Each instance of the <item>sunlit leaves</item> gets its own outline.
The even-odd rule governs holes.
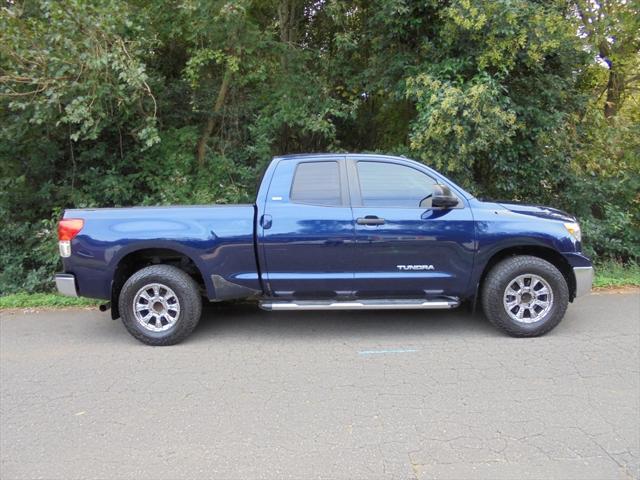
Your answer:
[[[471,187],[474,163],[487,157],[495,150],[511,142],[517,128],[516,115],[509,107],[509,100],[495,80],[486,75],[478,75],[466,83],[462,84],[439,80],[427,74],[421,74],[407,80],[407,92],[410,97],[415,99],[418,115],[413,124],[410,146],[421,158],[438,168],[455,175]]]

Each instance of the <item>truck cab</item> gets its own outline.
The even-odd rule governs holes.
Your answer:
[[[371,309],[420,309],[453,308],[465,301],[480,302],[487,316],[497,326],[511,335],[530,336],[543,334],[559,323],[569,302],[590,290],[593,272],[590,261],[581,253],[581,233],[575,218],[554,208],[508,203],[483,202],[431,168],[403,157],[357,154],[310,154],[275,157],[265,172],[254,205],[80,210],[67,210],[61,223],[61,251],[66,272],[56,277],[60,292],[109,299],[115,316],[121,316],[130,333],[149,344],[176,343],[189,333],[179,327],[181,317],[199,316],[200,306],[191,306],[195,313],[168,309],[173,305],[196,303],[201,296],[213,301],[253,297],[266,310]],[[186,284],[178,287],[175,279],[163,279],[169,270]],[[138,278],[162,270],[153,282]],[[66,231],[67,225],[81,226],[73,235]],[[159,289],[144,291],[145,281]],[[176,291],[190,289],[190,296]],[[194,327],[197,320],[183,323]]]
[[[274,161],[266,175],[273,180],[261,188],[258,197],[258,204],[263,205],[258,228],[258,259],[265,267],[264,279],[270,296],[275,298],[380,299],[411,298],[460,298],[466,293],[474,257],[475,226],[469,202],[470,195],[423,166],[402,158],[364,155],[326,156],[291,156]]]

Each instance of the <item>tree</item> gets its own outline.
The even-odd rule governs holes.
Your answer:
[[[56,268],[55,222],[64,207],[250,202],[257,176],[273,154],[321,151],[359,151],[403,154],[439,169],[478,195],[553,204],[577,214],[584,225],[585,247],[600,258],[639,259],[640,99],[638,93],[638,4],[627,0],[448,0],[349,0],[105,0],[52,0],[33,2],[6,0],[0,10],[0,213],[6,224],[0,232],[0,292],[51,288],[48,278]]]
[[[580,20],[580,32],[588,41],[588,47],[606,66],[608,70],[606,84],[603,90],[606,94],[606,99],[604,103],[604,113],[606,118],[611,118],[616,116],[625,98],[625,94],[627,90],[635,89],[640,81],[638,69],[640,65],[639,57],[640,53],[640,6],[636,1],[622,0],[574,0],[573,5]]]
[[[149,39],[125,2],[112,0],[95,4],[78,0],[65,2],[10,3],[0,13],[0,29],[3,38],[0,42],[0,63],[2,67],[0,78],[0,95],[9,102],[5,104],[14,114],[14,121],[38,125],[46,123],[66,126],[71,141],[96,139],[107,125],[132,121],[129,133],[136,136],[146,147],[158,142],[156,127],[157,102],[149,85],[145,64],[141,59],[143,50],[149,47]]]

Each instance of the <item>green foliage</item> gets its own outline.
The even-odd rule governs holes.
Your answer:
[[[582,220],[587,253],[598,258],[611,258],[623,261],[640,259],[640,121],[640,104],[629,102],[616,120],[612,123],[606,121],[597,105],[593,105],[585,114],[583,121],[579,125],[579,139],[572,164],[573,180],[565,194],[567,206]]]
[[[640,265],[633,263],[625,265],[618,262],[608,261],[596,266],[596,276],[594,282],[595,287],[605,288],[629,286],[633,286],[640,287]]]
[[[47,290],[51,289],[52,273],[56,271],[59,263],[57,247],[56,223],[52,220],[44,220],[32,223],[15,223],[11,222],[3,228],[0,246],[0,264],[2,268],[0,272],[0,295],[9,294],[25,291],[30,292]]]
[[[427,74],[421,74],[408,80],[408,94],[414,97],[418,114],[414,122],[410,147],[423,160],[459,179],[466,188],[473,188],[474,169],[482,168],[477,163],[485,159],[490,159],[494,152],[508,148],[517,129],[515,112],[509,106],[509,99],[501,89],[495,80],[486,74],[473,77],[469,82],[460,83],[447,81],[440,81]]]
[[[126,3],[114,1],[94,2],[72,0],[63,2],[36,2],[34,6],[9,3],[0,16],[0,29],[5,40],[0,43],[0,61],[4,67],[0,92],[9,100],[6,104],[17,124],[50,125],[63,128],[71,141],[95,140],[105,127],[126,118],[137,117],[136,135],[147,147],[158,141],[155,125],[156,104],[148,83],[148,76],[141,58],[147,42],[140,20],[131,14]]]
[[[606,9],[594,11],[593,3],[566,0],[465,0],[412,2],[405,0],[327,0],[190,0],[185,2],[104,0],[6,2],[0,12],[0,214],[6,222],[0,234],[0,293],[52,290],[51,276],[60,266],[55,249],[55,223],[65,207],[251,202],[259,173],[273,154],[322,151],[362,151],[404,154],[437,168],[480,196],[551,204],[576,214],[583,225],[586,251],[601,260],[640,261],[640,121],[637,4],[606,0]]]

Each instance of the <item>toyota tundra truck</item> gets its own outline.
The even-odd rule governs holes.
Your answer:
[[[57,229],[64,272],[55,276],[59,293],[105,300],[103,309],[111,308],[112,319],[121,318],[128,331],[137,339],[151,345],[171,345],[185,339],[199,323],[203,301],[216,302],[239,299],[254,299],[262,309],[292,311],[310,310],[425,309],[451,309],[466,301],[473,306],[479,303],[489,321],[511,336],[532,337],[547,333],[561,321],[570,302],[591,290],[594,267],[581,250],[581,229],[573,216],[553,208],[513,203],[481,201],[433,169],[403,157],[356,154],[309,154],[274,157],[264,174],[254,204],[80,209],[66,209]]]

